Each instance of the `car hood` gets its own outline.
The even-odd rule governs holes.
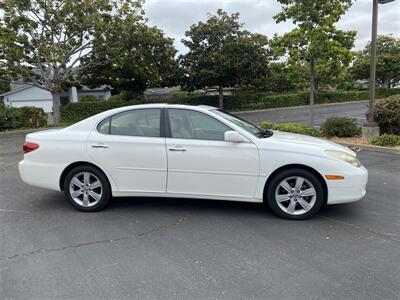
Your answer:
[[[356,157],[356,153],[347,147],[338,144],[325,139],[313,137],[305,135],[285,132],[277,131],[273,131],[274,134],[270,137],[265,139],[261,139],[263,145],[265,145],[273,143],[277,144],[281,147],[289,147],[280,149],[290,149],[290,147],[296,146],[296,150],[301,151],[302,148],[304,151],[309,152],[306,150],[311,148],[315,149],[318,148],[321,150],[336,150],[345,152]]]

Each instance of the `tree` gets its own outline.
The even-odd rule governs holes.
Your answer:
[[[90,64],[82,64],[82,58],[90,54],[94,33],[104,30],[109,25],[113,15],[128,16],[134,15],[141,19],[141,0],[87,0],[83,1],[67,0],[37,0],[33,1],[21,0],[9,0],[0,2],[0,10],[4,11],[4,16],[0,23],[0,64],[7,72],[9,81],[23,81],[48,91],[52,94],[54,123],[60,123],[60,93],[64,84],[73,79],[78,72],[90,67]]]
[[[264,77],[258,78],[253,84],[251,88],[256,91],[270,92],[281,93],[293,91],[304,90],[307,85],[308,79],[304,76],[307,72],[307,68],[303,65],[297,64],[289,64],[285,61],[274,61],[269,63],[268,68],[268,74]]]
[[[6,79],[5,73],[3,69],[0,68],[0,94],[5,93],[3,92],[8,92],[10,89],[10,84]]]
[[[400,84],[400,39],[390,36],[380,35],[377,39],[377,54],[376,77],[377,84],[390,88]],[[368,43],[363,50],[358,52],[352,66],[351,71],[355,79],[369,79],[370,75],[370,43]]]
[[[184,89],[191,90],[214,86],[218,86],[219,96],[219,107],[223,109],[223,88],[237,86],[237,85],[246,86],[251,84],[258,78],[266,76],[268,68],[269,52],[266,46],[268,42],[266,36],[251,33],[242,29],[243,25],[239,23],[239,13],[229,15],[220,8],[215,15],[209,15],[207,22],[200,22],[191,26],[182,42],[190,50],[184,55],[180,56],[180,61],[183,72],[182,84]]]
[[[128,91],[131,93],[141,93],[148,87],[160,87],[173,84],[177,75],[178,66],[175,56],[177,52],[173,44],[173,39],[165,37],[163,32],[157,28],[147,26],[145,22],[134,17],[122,18],[115,16],[112,20],[110,26],[95,36],[91,55],[84,60],[94,66],[83,73],[83,82],[90,86],[96,86],[104,84],[110,85],[118,91]]]
[[[291,20],[296,26],[293,30],[280,37],[275,36],[272,43],[275,48],[280,50],[281,54],[289,54],[289,64],[297,64],[307,63],[309,67],[310,110],[311,125],[313,122],[313,112],[315,88],[315,84],[317,77],[317,65],[328,71],[328,74],[336,74],[348,65],[351,61],[353,54],[351,50],[354,45],[356,32],[339,30],[334,26],[343,14],[348,10],[352,3],[352,0],[278,0],[282,5],[282,11],[273,17],[277,23]]]

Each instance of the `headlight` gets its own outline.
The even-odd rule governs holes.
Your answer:
[[[326,150],[325,152],[329,155],[336,158],[347,162],[351,164],[356,167],[361,167],[361,164],[359,160],[355,157],[345,152],[334,150]]]

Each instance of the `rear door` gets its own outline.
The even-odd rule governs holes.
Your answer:
[[[96,129],[89,136],[87,147],[89,154],[96,163],[105,169],[112,177],[116,183],[120,192],[133,195],[136,193],[163,193],[166,191],[167,169],[167,157],[165,147],[165,138],[162,129],[163,118],[162,109],[158,108],[147,108],[145,109],[136,109],[116,114],[100,122]]]
[[[233,130],[213,117],[202,112],[186,109],[169,108],[167,116],[169,126],[170,136],[166,140],[168,159],[168,180],[167,189],[168,193],[219,199],[227,198],[234,200],[252,200],[257,184],[259,172],[259,161],[258,150],[253,143],[230,143],[224,141],[224,132]]]

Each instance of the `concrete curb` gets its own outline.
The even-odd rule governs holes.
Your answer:
[[[265,109],[251,110],[237,111],[229,112],[234,114],[253,113],[271,111],[275,111],[291,109],[304,108],[309,108],[309,105],[303,105],[299,106],[294,106],[284,107]],[[313,106],[315,107],[323,107],[328,106],[341,105],[359,103],[368,103],[368,100],[358,100],[356,101],[340,102],[321,104],[317,104]]]
[[[349,147],[353,147],[361,149],[359,150],[367,151],[385,153],[396,154],[400,155],[400,148],[392,148],[379,146],[362,144],[358,144],[342,142],[336,142],[336,143]]]

